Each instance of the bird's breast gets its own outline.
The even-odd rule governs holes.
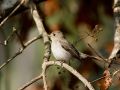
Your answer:
[[[52,52],[54,56],[57,60],[62,60],[66,61],[70,59],[71,58],[71,54],[63,48],[59,42],[58,41],[56,42],[52,42],[51,47]]]

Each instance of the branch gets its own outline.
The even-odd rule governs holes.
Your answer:
[[[33,18],[36,24],[40,35],[42,35],[45,46],[45,50],[44,59],[43,57],[44,61],[48,61],[50,57],[51,52],[50,47],[51,49],[50,42],[47,32],[46,32],[44,27],[47,26],[43,24],[42,20],[39,15],[37,8],[35,4],[34,3],[31,7],[32,12],[31,12],[33,16]]]
[[[33,79],[29,82],[27,83],[23,86],[18,89],[19,90],[23,90],[32,84],[41,79],[42,79],[42,74],[38,76]]]
[[[44,88],[46,90],[48,90],[48,87],[46,79],[46,64],[45,66],[43,62],[42,67],[42,74],[43,78]]]
[[[15,27],[13,27],[13,30],[17,36],[23,49],[25,48],[25,46],[22,40],[20,35],[18,33]]]
[[[114,7],[113,7],[115,22],[115,29],[114,42],[114,46],[110,56],[109,55],[109,59],[108,59],[110,63],[109,66],[110,69],[112,70],[113,69],[112,73],[113,71],[113,74],[116,67],[116,70],[119,70],[120,64],[119,60],[120,56],[120,8],[119,3],[120,5],[120,0],[114,0]],[[116,66],[115,68],[113,67]]]
[[[62,67],[66,69],[71,73],[77,77],[77,78],[83,82],[85,86],[87,86],[89,90],[95,90],[91,84],[89,83],[91,82],[89,82],[79,73],[73,68],[67,64],[60,61],[47,61],[43,63],[42,66],[42,71],[41,75],[38,76],[33,79],[29,82],[27,83],[19,89],[17,90],[22,90],[26,88],[35,82],[41,79],[42,77],[43,79],[43,81],[45,85],[43,86],[46,87],[45,90],[47,90],[47,83],[46,82],[45,84],[46,80],[44,82],[45,77],[45,73],[44,73],[47,69],[49,66],[53,65],[57,65]]]
[[[15,33],[15,30],[12,30],[12,32],[3,43],[1,41],[0,44],[6,46],[7,45],[9,40],[12,38]]]
[[[12,16],[17,10],[25,1],[26,0],[21,0],[20,4],[17,5],[15,9],[14,7],[14,10],[5,18],[3,20],[0,24],[0,28],[8,19],[8,18]]]
[[[40,18],[37,8],[36,4],[32,3],[31,6],[31,12],[34,20],[36,24],[40,35],[42,35],[45,47],[45,51],[43,59],[44,62],[49,61],[51,52],[51,48],[49,38],[47,34],[47,32],[46,32],[44,27],[46,26],[44,25],[43,24],[42,19]],[[46,88],[48,88],[46,80],[46,76],[45,78],[46,74],[45,75],[46,70],[43,66],[43,72],[42,70],[43,75],[43,79],[44,87],[45,90],[49,90]]]
[[[27,42],[26,42],[24,46],[26,47],[24,48],[20,48],[18,52],[15,53],[12,57],[7,60],[5,61],[7,62],[5,62],[0,66],[0,70],[8,64],[16,57],[22,53],[25,49],[25,48],[31,44],[35,41],[41,38],[41,35],[37,36],[39,37],[35,37]]]
[[[96,51],[95,50],[88,42],[88,45],[91,50],[91,52],[92,52],[100,58],[96,58],[96,60],[101,60],[102,61],[101,64],[103,62],[107,64],[111,63],[109,62],[105,59]],[[94,55],[93,57],[95,57]]]
[[[118,4],[120,3],[120,1],[118,0],[114,0],[114,8],[113,9],[115,21],[115,29],[114,42],[114,46],[112,51],[109,57],[109,59],[110,59],[116,56],[116,54],[120,49],[120,8]]]
[[[89,83],[91,82],[89,82],[79,73],[73,68],[67,64],[62,62],[62,63],[59,61],[46,61],[48,62],[44,62],[42,66],[44,66],[42,67],[46,69],[48,66],[54,65],[58,65],[65,68],[66,69],[80,80],[84,83],[84,85],[88,87],[89,89],[90,90],[94,90],[93,86]]]

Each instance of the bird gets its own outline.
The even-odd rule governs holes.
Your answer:
[[[52,32],[49,36],[50,36],[51,44],[51,50],[53,54],[53,56],[54,56],[56,60],[65,61],[66,62],[70,60],[72,58],[74,58],[81,61],[81,59],[86,57],[84,54],[80,53],[79,52],[69,41],[67,41],[65,37],[61,31],[56,31]]]

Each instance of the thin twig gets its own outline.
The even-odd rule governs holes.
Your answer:
[[[36,37],[34,37],[30,40],[28,41],[24,44],[26,48],[28,46],[37,40],[43,37],[40,35]]]
[[[93,83],[102,79],[108,76],[103,76],[90,82],[91,83]]]
[[[0,70],[6,66],[8,64],[17,56],[22,53],[23,49],[21,49],[16,53],[12,56],[12,57],[7,60],[6,59],[6,63],[5,61],[0,67]]]
[[[8,18],[12,16],[15,12],[25,1],[26,0],[21,0],[20,4],[17,5],[15,9],[14,7],[14,10],[4,19],[3,20],[0,24],[0,28],[8,19]]]
[[[25,48],[25,46],[22,40],[20,35],[18,33],[15,27],[13,27],[13,30],[17,36],[23,49]]]
[[[11,34],[8,36],[6,40],[4,40],[3,44],[1,41],[0,44],[5,46],[9,43],[8,42],[12,37],[15,33],[14,29]]]
[[[19,90],[23,90],[32,84],[41,79],[42,79],[42,74],[38,76],[33,79],[27,83],[23,86],[18,89]]]
[[[6,59],[6,63],[5,61],[0,67],[0,70],[3,68],[12,61],[12,60],[23,52],[23,50],[26,50],[24,49],[35,41],[41,38],[40,34],[38,37],[36,37],[29,41],[25,43],[25,48],[23,49],[24,48],[20,48],[18,52],[15,53],[12,57],[7,60]]]
[[[120,73],[120,70],[116,70],[113,74],[112,76],[115,76],[119,71]]]
[[[88,37],[89,36],[85,36],[83,37],[82,37],[75,41],[73,43],[74,46],[77,45],[78,42]]]
[[[12,32],[7,38],[4,42],[4,45],[7,45],[9,40],[12,38],[15,33],[15,31],[12,31]]]
[[[75,45],[80,41],[83,39],[85,39],[90,36],[90,37],[95,38],[95,42],[97,39],[96,34],[98,34],[102,31],[104,30],[98,26],[100,25],[95,25],[94,29],[92,30],[91,34],[87,32],[84,32],[88,35],[83,37],[81,35],[81,38],[80,38],[74,42],[73,41],[73,45]]]
[[[90,48],[92,52],[93,52],[104,61],[107,63],[109,63],[109,62],[105,60],[102,56],[98,54],[92,46],[88,43],[88,45]]]

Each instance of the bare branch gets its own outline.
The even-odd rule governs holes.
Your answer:
[[[0,70],[8,64],[16,57],[23,52],[23,49],[21,49],[16,53],[12,56],[12,57],[7,60],[5,61],[7,62],[5,62],[0,66]]]
[[[79,37],[75,42],[74,40],[73,45],[77,45],[78,42],[84,39],[88,38],[88,36],[92,37],[92,39],[93,37],[96,42],[98,40],[96,36],[98,34],[102,31],[104,30],[98,25],[95,25],[94,29],[90,32],[92,33],[84,32],[88,35],[82,37],[82,35],[80,39]]]
[[[118,72],[119,74],[120,70],[116,70],[113,74],[112,76],[115,76]]]
[[[102,56],[97,53],[99,52],[96,52],[94,48],[88,43],[88,45],[93,53],[95,53],[100,59],[101,57],[101,61],[102,59],[105,63],[109,63],[109,62],[105,60]]]
[[[65,68],[66,69],[71,73],[74,75],[80,80],[84,83],[84,85],[88,87],[89,89],[90,90],[94,90],[93,86],[89,83],[91,82],[89,82],[79,73],[73,68],[67,64],[59,61],[48,61],[43,63],[43,68],[45,68],[45,69],[49,66],[54,65],[58,65]]]
[[[46,79],[46,69],[47,69],[45,65],[43,63],[42,65],[42,71],[43,75],[42,73],[43,78],[44,88],[46,90],[48,90],[48,87]]]
[[[20,35],[18,33],[15,27],[13,27],[13,30],[17,36],[23,49],[25,48],[25,46],[22,40]]]
[[[103,76],[101,77],[96,79],[90,82],[91,83],[93,83],[105,78],[107,76]]]
[[[25,1],[26,0],[21,0],[20,4],[17,5],[15,9],[14,7],[14,10],[4,19],[3,20],[0,24],[0,28],[8,19],[8,18],[12,16],[15,12]]]
[[[116,56],[116,54],[120,49],[120,17],[119,12],[120,14],[120,8],[118,4],[119,2],[120,4],[120,1],[118,0],[114,0],[114,9],[113,7],[115,21],[115,29],[114,42],[114,46],[110,56],[109,55],[109,59],[110,59]]]
[[[27,83],[23,86],[18,89],[19,90],[23,90],[32,84],[41,79],[42,79],[42,74],[38,76],[33,79]]]
[[[40,35],[36,37],[34,37],[30,40],[28,41],[24,44],[26,48],[28,46],[37,40],[43,37]]]
[[[31,5],[31,9],[32,11],[31,12],[33,16],[33,18],[36,24],[40,35],[42,35],[45,47],[45,50],[43,60],[44,62],[49,61],[50,55],[51,54],[50,43],[49,38],[46,31],[45,30],[44,26],[42,22],[42,20],[39,15],[36,5],[34,3]],[[47,90],[48,90],[47,82],[46,81],[46,76],[45,78],[46,74],[45,75],[46,68],[43,67],[42,74],[43,72],[43,77],[44,89]]]
[[[80,80],[84,83],[84,85],[88,87],[89,89],[90,90],[95,90],[91,84],[89,83],[91,82],[89,82],[79,73],[73,68],[67,64],[60,61],[45,61],[44,63],[43,61],[42,68],[42,73],[38,76],[33,79],[27,83],[19,89],[17,90],[22,90],[26,88],[35,82],[41,79],[42,77],[43,79],[43,81],[45,90],[47,90],[48,87],[47,86],[46,80],[44,79],[46,79],[45,74],[45,72],[49,66],[53,65],[57,65],[62,67],[66,69],[71,73],[74,75]]]
[[[46,31],[45,30],[44,26],[46,25],[43,25],[42,20],[39,15],[37,8],[35,4],[33,4],[32,6],[31,4],[31,9],[32,11],[31,12],[33,16],[33,18],[36,24],[40,35],[42,35],[45,46],[44,60],[44,61],[48,61],[50,57],[51,52],[50,47],[51,47],[50,44],[49,38]]]
[[[37,36],[39,37],[36,37],[29,41],[25,43],[25,47],[24,49],[22,48],[20,48],[18,52],[15,53],[12,57],[7,60],[5,60],[7,61],[0,66],[0,70],[8,64],[16,57],[22,53],[25,49],[26,47],[33,43],[35,41],[41,38],[41,35]]]
[[[3,43],[1,41],[0,44],[5,46],[9,43],[8,42],[11,38],[11,36],[12,38],[15,33],[15,30],[12,31],[12,32]]]

